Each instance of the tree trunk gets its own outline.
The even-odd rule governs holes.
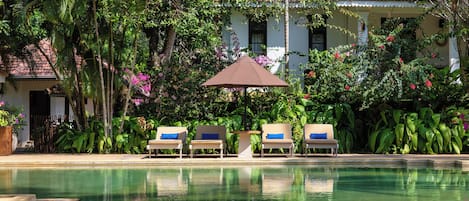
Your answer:
[[[146,35],[149,39],[149,52],[150,54],[148,62],[148,66],[153,68],[161,66],[158,49],[159,40],[159,31],[158,29],[153,27],[154,28],[149,28],[145,30],[145,33]]]
[[[102,103],[103,115],[104,131],[104,135],[106,138],[109,137],[108,112],[106,92],[106,89],[104,81],[103,64],[102,66],[103,60],[101,56],[101,52],[100,50],[101,48],[99,34],[98,24],[97,19],[96,0],[93,0],[93,7],[95,36],[97,41],[98,46],[97,49],[97,56],[99,69],[99,73],[101,89]]]
[[[176,38],[176,31],[174,27],[173,26],[169,26],[166,30],[166,36],[165,45],[163,49],[161,61],[161,63],[165,63],[169,61],[170,61],[172,52],[173,51],[174,45]]]

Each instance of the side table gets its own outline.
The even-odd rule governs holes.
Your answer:
[[[245,130],[241,131],[234,131],[232,132],[239,135],[239,143],[238,152],[238,158],[253,158],[252,153],[250,137],[251,135],[260,134],[261,134],[261,131],[255,130]]]

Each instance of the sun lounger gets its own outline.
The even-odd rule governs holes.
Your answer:
[[[304,127],[304,152],[306,157],[308,154],[309,149],[313,148],[314,150],[315,148],[322,149],[331,149],[331,153],[335,156],[337,156],[338,145],[338,141],[334,139],[334,133],[332,124],[306,124]]]
[[[220,151],[220,157],[223,158],[223,154],[225,146],[226,133],[226,129],[225,126],[219,126],[203,125],[197,127],[196,135],[194,140],[192,140],[189,146],[191,159],[193,156],[193,151],[199,149],[219,149]]]
[[[293,149],[294,147],[292,137],[292,128],[290,124],[282,123],[277,123],[275,124],[263,124],[262,127],[262,138],[261,157],[265,156],[264,155],[264,149],[270,149],[274,148],[277,149],[284,148],[289,149],[289,155],[293,157]]]
[[[147,149],[149,152],[149,157],[151,157],[151,151],[155,149],[155,155],[157,155],[159,149],[178,149],[179,151],[179,157],[182,158],[183,146],[186,139],[186,136],[188,132],[186,127],[158,127],[157,130],[157,134],[156,139],[148,141]]]

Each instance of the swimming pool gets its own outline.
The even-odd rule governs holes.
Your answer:
[[[459,169],[439,169],[425,168],[333,167],[289,166],[265,167],[248,166],[240,167],[205,168],[201,167],[165,168],[140,167],[136,168],[65,168],[61,169],[53,168],[32,169],[22,168],[0,168],[0,194],[36,194],[38,198],[64,197],[71,198],[78,198],[83,201],[158,200],[336,200],[340,201],[371,200],[375,201],[398,200],[469,200],[469,173]]]

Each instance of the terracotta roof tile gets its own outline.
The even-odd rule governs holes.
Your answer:
[[[0,70],[8,72],[10,77],[19,79],[20,78],[45,78],[54,79],[56,78],[54,73],[45,56],[33,45],[28,45],[24,50],[24,57],[20,58],[15,56],[9,56],[8,60],[8,64],[3,62],[3,59],[0,59]],[[41,40],[39,45],[46,55],[51,58],[52,62],[55,62],[56,57],[50,42],[49,40]]]

